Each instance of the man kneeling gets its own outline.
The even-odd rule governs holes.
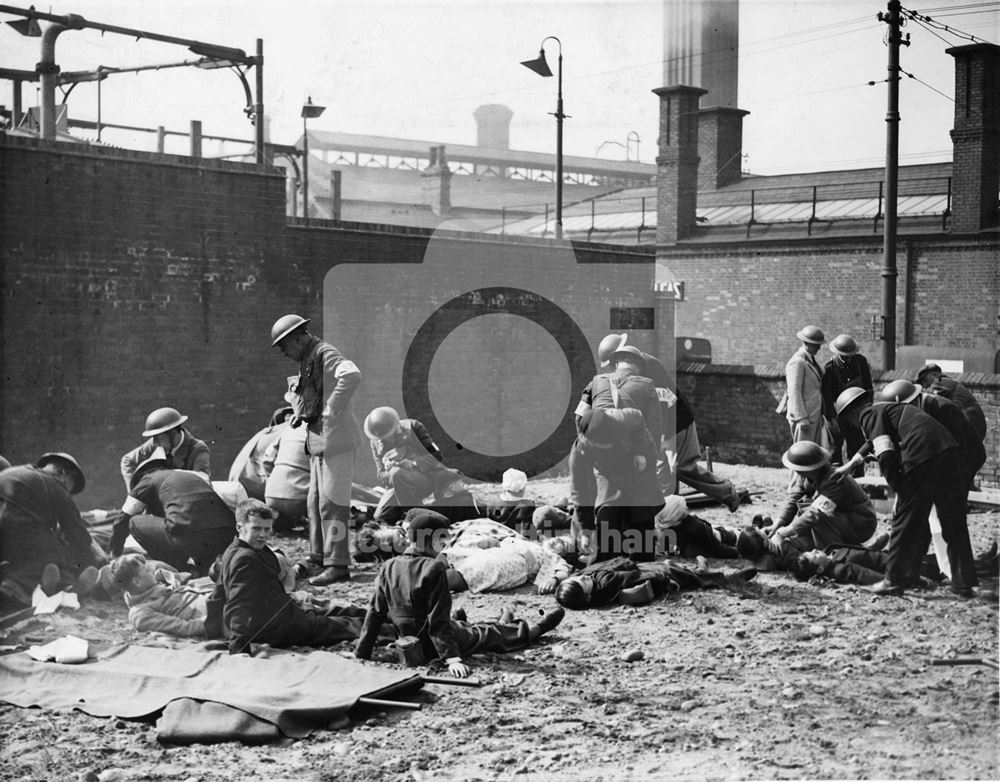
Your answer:
[[[303,609],[286,592],[280,576],[280,563],[275,553],[266,544],[271,535],[275,512],[259,500],[251,499],[240,503],[236,511],[237,537],[222,555],[220,572],[214,598],[224,600],[223,618],[231,654],[251,653],[251,644],[326,646],[358,638],[365,612],[363,608],[352,606],[332,606],[323,614]]]

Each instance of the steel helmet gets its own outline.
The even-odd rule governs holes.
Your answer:
[[[937,364],[932,362],[924,365],[917,373],[915,382],[927,385],[926,381],[929,375],[939,376],[943,374],[941,367]]]
[[[271,328],[272,347],[277,346],[280,341],[298,328],[304,326],[310,322],[310,319],[305,319],[296,314],[287,314],[278,319]]]
[[[878,394],[878,401],[885,402],[897,402],[908,403],[914,400],[923,390],[922,386],[905,379],[897,379],[887,384]]]
[[[163,407],[154,411],[147,416],[145,423],[145,428],[141,435],[144,437],[151,437],[168,431],[178,427],[188,420],[188,416],[180,414],[178,410],[170,407]]]
[[[166,469],[173,469],[173,463],[168,459],[155,454],[138,465],[129,482],[129,491],[133,490],[143,476],[149,472]]]
[[[838,416],[854,404],[859,399],[865,395],[865,389],[855,386],[848,388],[841,392],[835,402],[835,411]]]
[[[810,472],[828,464],[830,460],[830,455],[828,451],[812,441],[800,441],[792,445],[782,456],[782,462],[788,468],[796,472]]]
[[[859,348],[856,341],[849,334],[840,334],[830,343],[830,350],[835,354],[841,356],[850,356],[858,353]]]
[[[608,364],[614,352],[625,346],[627,339],[627,335],[623,333],[621,334],[610,334],[603,338],[599,344],[598,349],[598,356],[601,367]]]
[[[826,342],[825,336],[822,330],[815,326],[809,325],[800,330],[795,336],[801,341],[808,343],[821,345]]]
[[[645,359],[642,353],[637,347],[629,345],[623,345],[613,352],[611,358],[613,363],[620,358],[638,362],[641,367],[645,367]]]
[[[395,408],[384,406],[373,409],[364,420],[364,430],[366,435],[373,440],[380,439],[387,436],[393,432],[399,423],[399,416]]]
[[[70,492],[72,494],[79,494],[85,487],[85,476],[76,459],[68,453],[62,452],[49,452],[42,455],[37,461],[35,465],[38,468],[43,468],[47,463],[57,462],[63,467],[70,471],[73,476],[73,486]]]
[[[557,602],[562,606],[566,608],[579,610],[585,608],[589,603],[589,597],[578,578],[570,577],[560,582],[556,589],[555,596]]]

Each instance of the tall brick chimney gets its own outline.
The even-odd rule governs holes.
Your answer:
[[[507,106],[500,104],[488,104],[479,106],[473,113],[477,124],[477,146],[484,148],[509,150],[509,136],[510,124],[513,113]]]
[[[670,86],[652,90],[660,98],[660,117],[658,141],[659,154],[656,159],[657,167],[657,196],[658,206],[657,243],[663,244],[674,243],[692,234],[696,219],[699,156],[698,151],[699,99],[707,90],[686,86]]]
[[[420,172],[425,203],[429,206],[434,214],[443,217],[449,215],[451,211],[450,194],[450,181],[452,174],[447,163],[445,153],[445,145],[430,147],[429,154],[430,158],[428,167]]]
[[[700,109],[698,120],[698,153],[701,160],[699,170],[699,190],[716,189],[741,180],[743,118],[750,113],[741,109],[722,107]]]
[[[1000,187],[1000,47],[992,44],[976,44],[951,48],[946,51],[955,58],[955,106],[954,127],[951,133],[953,144],[952,205],[951,230],[957,232],[972,232],[1000,225],[1000,207],[997,200]]]

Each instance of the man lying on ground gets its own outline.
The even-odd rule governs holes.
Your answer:
[[[453,676],[465,679],[471,671],[462,658],[478,652],[507,652],[522,649],[559,624],[565,614],[561,608],[547,613],[535,625],[506,614],[498,622],[472,623],[451,619],[452,603],[444,564],[436,558],[448,533],[448,519],[432,511],[422,510],[412,515],[408,533],[410,545],[403,554],[384,563],[379,572],[355,654],[360,659],[370,659],[379,628],[387,617],[400,635],[418,637],[424,656],[429,660],[443,658]]]
[[[581,609],[619,602],[635,605],[642,605],[666,594],[682,590],[705,589],[720,587],[742,590],[746,582],[754,578],[758,572],[752,568],[733,573],[709,570],[702,559],[694,570],[666,561],[636,563],[625,557],[617,557],[595,563],[560,582],[555,592],[556,602],[569,609]]]

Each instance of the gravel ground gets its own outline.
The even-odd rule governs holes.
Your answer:
[[[997,581],[980,586],[976,599],[963,600],[944,590],[880,599],[854,587],[802,585],[784,574],[764,573],[742,594],[719,591],[682,593],[644,607],[616,607],[572,613],[542,643],[515,655],[480,655],[471,660],[480,688],[428,685],[417,696],[421,712],[355,710],[349,719],[305,739],[256,748],[234,744],[171,748],[157,743],[153,723],[94,718],[78,712],[52,713],[0,705],[0,779],[5,780],[337,780],[554,780],[868,778],[999,779],[997,672],[985,666],[931,667],[931,657],[998,657]],[[127,626],[124,605],[85,601],[82,611],[29,620],[4,631],[3,644],[24,645],[26,636],[48,640],[71,632],[98,643],[186,644],[163,636],[135,633]],[[752,504],[731,515],[719,506],[693,510],[712,523],[747,524],[755,512],[774,512],[783,498],[786,471],[716,464],[715,470],[755,493]],[[528,586],[510,593],[455,596],[472,620],[495,618],[508,606],[523,616],[555,603]],[[366,603],[376,571],[374,565],[359,565],[351,583],[313,592]],[[970,515],[973,548],[981,552],[1000,534],[1000,511]],[[566,480],[533,481],[528,493],[549,501],[567,495]],[[280,538],[280,547],[302,551],[302,538]],[[369,664],[395,665],[395,656],[379,651],[384,661]],[[643,659],[625,663],[624,656],[640,651]],[[349,656],[350,644],[332,650]]]

